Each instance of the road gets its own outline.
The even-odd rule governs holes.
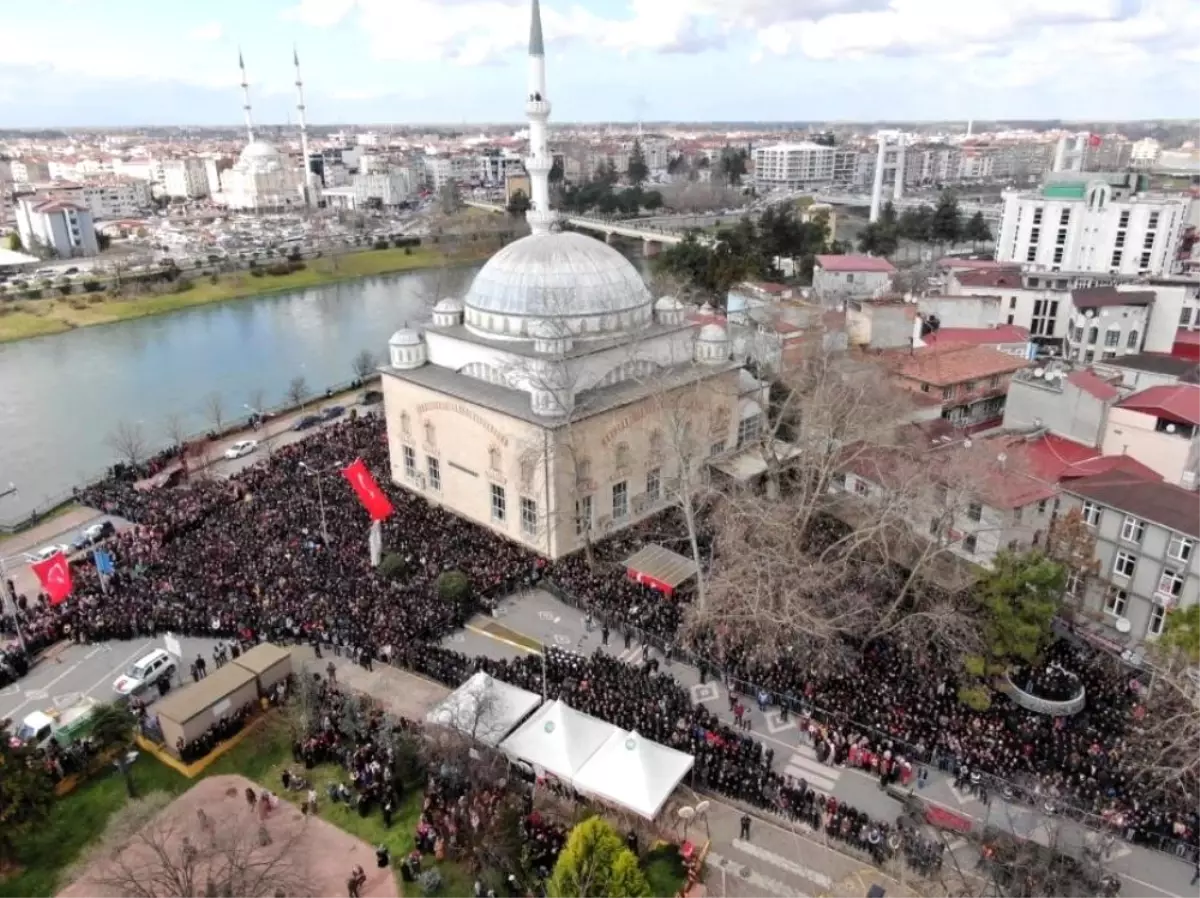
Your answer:
[[[775,768],[872,815],[875,819],[893,821],[902,813],[902,805],[880,790],[876,779],[857,769],[825,766],[818,761],[811,747],[801,738],[794,717],[784,722],[776,708],[760,712],[753,701],[743,699],[749,710],[752,734],[775,750]],[[602,646],[599,627],[588,633],[582,612],[563,603],[541,589],[512,596],[498,605],[497,619],[517,637],[590,655],[598,647],[631,663],[641,662],[642,648],[635,639],[627,650],[619,633],[611,632],[608,646]],[[1118,841],[1108,856],[1107,868],[1125,880],[1124,895],[1153,896],[1196,895],[1196,890],[1188,885],[1193,869],[1184,861],[1162,853]],[[987,806],[954,790],[951,779],[934,769],[929,786],[920,793],[922,798],[982,824],[989,824],[1044,843],[1049,837],[1045,818],[1027,808],[995,799]],[[663,669],[689,690],[694,701],[702,703],[730,723],[727,687],[710,679],[702,684],[697,669],[683,663],[663,663]],[[472,641],[455,646],[461,650],[481,651],[501,658],[521,649],[512,639],[503,643],[478,627],[463,637]],[[752,857],[751,869],[761,877],[805,890],[780,872],[787,869],[767,857]],[[1093,844],[1095,835],[1069,822],[1055,822],[1054,835],[1063,844]],[[962,869],[973,869],[979,853],[966,839],[950,837],[945,843]],[[748,862],[745,853],[732,846],[718,854],[739,863]],[[773,890],[758,882],[767,894]],[[651,657],[662,657],[651,649]],[[489,640],[495,648],[488,651]]]

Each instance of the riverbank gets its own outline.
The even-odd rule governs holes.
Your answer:
[[[496,250],[495,242],[482,240],[477,243],[462,244],[446,249],[425,246],[362,251],[310,259],[303,270],[284,275],[252,276],[248,270],[219,276],[215,283],[205,276],[183,291],[129,296],[96,293],[32,300],[22,300],[0,304],[0,344],[59,333],[74,329],[162,314],[202,305],[324,285],[360,278],[482,261]]]

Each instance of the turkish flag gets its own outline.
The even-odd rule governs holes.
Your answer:
[[[46,560],[29,565],[38,578],[44,590],[49,596],[51,606],[60,604],[72,593],[72,581],[69,563],[64,553],[58,552]]]
[[[1088,140],[1089,146],[1093,147],[1097,147],[1101,145],[1102,141],[1102,136],[1095,134],[1089,134]]]
[[[394,511],[392,504],[381,490],[360,457],[341,471],[342,474],[350,483],[373,521],[382,521],[389,517]]]

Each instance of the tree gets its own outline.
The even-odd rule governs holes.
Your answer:
[[[931,238],[931,231],[934,209],[925,203],[915,208],[906,209],[900,216],[897,223],[899,236],[917,243],[927,243]]]
[[[137,718],[128,707],[109,702],[98,706],[92,713],[90,736],[101,752],[111,749],[127,749],[133,742],[137,724]]]
[[[531,201],[528,195],[522,190],[518,189],[513,192],[506,207],[508,214],[515,218],[521,218],[531,207]]]
[[[223,426],[225,422],[225,409],[223,397],[218,391],[213,391],[204,397],[204,413],[207,420],[212,425],[213,431],[219,435],[223,432]]]
[[[976,249],[983,243],[987,243],[993,241],[993,235],[989,226],[985,220],[982,211],[977,211],[966,223],[962,235],[965,239],[970,240]]]
[[[364,380],[374,372],[377,365],[377,361],[375,356],[369,349],[364,349],[357,353],[352,361],[352,367],[355,377],[359,380]]]
[[[857,240],[859,251],[877,256],[886,257],[892,255],[897,249],[899,244],[896,232],[887,228],[880,222],[873,222],[867,224],[859,234]]]
[[[165,416],[163,428],[164,432],[173,448],[180,448],[186,440],[187,434],[186,426],[183,418],[180,414],[172,412]]]
[[[649,211],[654,211],[662,207],[664,203],[662,195],[659,191],[653,190],[644,194],[642,201],[642,207]]]
[[[1200,665],[1200,605],[1192,604],[1184,608],[1175,608],[1168,612],[1162,634],[1158,641],[1158,650],[1173,662],[1184,665]]]
[[[738,186],[747,172],[748,152],[743,148],[736,149],[728,146],[721,151],[718,170],[730,186]]]
[[[14,252],[19,252],[23,251],[23,248],[20,236],[17,231],[13,231],[8,235],[6,240],[7,248]]]
[[[649,169],[640,140],[635,139],[629,158],[626,174],[629,183],[634,186],[639,186],[646,181],[649,175]]]
[[[553,898],[639,898],[650,895],[650,888],[637,863],[637,859],[614,829],[603,818],[593,817],[578,824],[573,828],[546,885],[547,894]]]
[[[35,750],[20,745],[14,746],[7,732],[0,732],[0,845],[0,862],[13,863],[15,844],[18,838],[43,822],[48,814],[54,798],[54,787],[44,764],[39,762]]]
[[[944,245],[952,245],[960,241],[963,235],[963,228],[957,199],[953,191],[947,190],[940,195],[937,206],[934,210],[930,224],[930,236],[932,240]]]
[[[457,570],[443,571],[437,578],[435,587],[439,598],[443,601],[457,606],[464,607],[471,597],[471,584],[466,574]]]
[[[290,380],[286,390],[286,397],[290,404],[303,409],[307,398],[311,394],[306,379],[301,375],[297,375]]]
[[[1100,563],[1096,555],[1095,533],[1083,518],[1081,511],[1077,508],[1072,508],[1066,513],[1056,518],[1048,530],[1045,551],[1048,558],[1061,564],[1065,570],[1063,601],[1081,607],[1086,596],[1092,578],[1099,573]]]
[[[747,277],[763,274],[763,264],[756,245],[748,244],[734,228],[723,232],[715,243],[701,243],[696,233],[690,233],[679,243],[664,250],[653,260],[654,271],[675,277],[690,290],[722,306],[730,287]],[[753,225],[749,224],[750,232],[753,235]]]
[[[462,209],[462,203],[460,187],[456,179],[450,178],[445,181],[439,191],[439,203],[443,214],[451,215]]]
[[[565,178],[563,163],[561,157],[555,155],[548,177],[549,183],[553,185],[561,184]]]
[[[378,575],[386,579],[401,579],[407,576],[409,572],[409,567],[404,556],[398,553],[388,552],[383,555],[377,570]]]
[[[687,161],[685,156],[681,154],[676,156],[672,156],[668,161],[667,169],[667,173],[673,176],[681,173],[687,170]]]
[[[145,436],[140,422],[131,422],[127,420],[120,420],[105,439],[106,444],[117,453],[121,460],[134,467],[138,467],[146,458],[149,452],[149,444]]]
[[[1004,550],[997,554],[991,570],[978,583],[977,594],[984,617],[984,630],[986,654],[984,661],[988,672],[997,668],[1003,670],[1014,664],[1034,664],[1053,637],[1051,623],[1058,610],[1067,575],[1065,566],[1049,558],[1039,550],[1018,554]]]

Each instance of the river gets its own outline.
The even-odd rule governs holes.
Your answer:
[[[205,409],[209,395],[219,393],[227,422],[246,415],[255,392],[261,390],[268,408],[283,403],[290,380],[302,375],[313,393],[354,378],[352,359],[365,348],[383,359],[388,338],[399,326],[424,320],[433,301],[441,295],[462,293],[477,267],[409,272],[226,302],[7,344],[0,344],[0,493],[12,481],[19,492],[0,498],[0,521],[15,521],[73,487],[102,473],[117,458],[106,439],[120,420],[137,423],[155,447],[169,444],[168,417],[179,414],[189,434],[212,429]]]

